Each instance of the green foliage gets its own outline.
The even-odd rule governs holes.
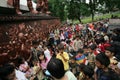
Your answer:
[[[87,4],[83,2],[81,1],[83,0],[70,0],[72,1],[68,1],[67,4],[68,18],[73,20],[76,19],[78,19],[81,23],[81,17],[85,16],[89,16],[90,15],[89,8],[88,4]]]
[[[65,18],[65,7],[64,0],[49,0],[49,9],[52,13],[53,16],[60,17],[61,20],[64,20]]]
[[[36,3],[37,3],[37,0],[32,0]]]
[[[103,15],[97,16],[96,15],[94,21],[99,21],[99,20],[111,18],[111,14],[108,13]],[[88,23],[93,22],[91,18],[92,17],[86,17],[82,19],[82,21],[84,24]],[[120,11],[118,12],[113,13],[114,16],[116,16],[120,17]],[[75,23],[79,23],[79,21],[77,20],[72,21]]]
[[[96,11],[97,13],[101,13],[105,14],[109,12],[115,11],[119,9],[120,11],[120,0],[89,0],[89,3],[86,3],[85,0],[48,0],[49,7],[49,11],[50,10],[52,14],[50,15],[58,17],[63,21],[65,21],[67,19],[75,20],[76,19],[80,21],[78,22],[84,21],[80,19],[83,19],[85,17],[91,16],[93,21],[94,21],[94,16],[96,15]],[[37,0],[32,0],[35,2],[37,2]]]

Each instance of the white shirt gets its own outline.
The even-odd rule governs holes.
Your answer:
[[[47,59],[51,59],[50,51],[47,49],[44,51],[45,56]]]
[[[68,80],[77,80],[77,79],[71,71],[67,71],[65,74],[68,78]]]
[[[22,72],[18,70],[15,70],[16,75],[17,79],[18,80],[29,80],[25,77],[25,73]]]

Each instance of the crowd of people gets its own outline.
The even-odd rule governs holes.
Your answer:
[[[112,33],[108,33],[109,24],[108,20],[104,20],[102,21],[85,24],[65,24],[59,27],[53,26],[50,31],[49,29],[48,37],[45,35],[42,41],[40,36],[39,35],[43,32],[41,32],[39,27],[35,26],[33,27],[29,26],[25,27],[24,24],[20,24],[19,28],[15,27],[11,28],[7,34],[9,34],[10,38],[10,44],[8,45],[2,46],[0,51],[1,55],[0,56],[8,55],[9,53],[8,59],[6,56],[6,62],[8,63],[4,63],[0,65],[0,80],[120,80],[120,29],[118,28],[112,30]],[[55,29],[52,28],[54,27]]]

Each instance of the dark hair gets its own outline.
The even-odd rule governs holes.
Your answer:
[[[96,60],[100,62],[100,63],[106,67],[108,67],[110,63],[110,61],[108,57],[103,53],[99,53],[96,57]]]
[[[88,49],[88,46],[86,45],[84,45],[83,49]]]
[[[17,67],[21,66],[19,65],[25,63],[23,62],[24,58],[21,56],[19,56],[16,58],[15,65]]]
[[[18,63],[17,67],[21,64],[25,63],[23,62],[24,58],[22,56],[18,56],[17,59],[17,65]]]
[[[84,52],[84,50],[82,49],[80,49],[76,52],[79,53],[83,54]]]
[[[90,78],[92,78],[93,74],[94,74],[94,70],[91,66],[85,65],[83,69],[83,73]]]
[[[3,80],[9,80],[8,77],[8,76],[14,72],[15,68],[13,65],[9,64],[6,64],[0,67],[0,79]]]
[[[44,54],[44,51],[38,51],[37,54],[38,59],[40,62],[41,64],[41,59],[40,61],[39,56],[44,55],[45,63],[47,60],[47,59]]]
[[[63,77],[65,73],[63,62],[59,59],[55,58],[52,58],[49,62],[47,66],[47,68],[51,75],[56,78],[59,79]]]
[[[33,40],[32,43],[34,45],[38,45],[39,43],[39,41],[35,40]]]
[[[115,48],[111,46],[109,47],[108,47],[104,50],[107,50],[113,53],[115,53]]]
[[[79,66],[79,67],[82,71],[83,69],[86,65],[83,63],[82,62]]]
[[[95,50],[97,48],[96,44],[92,44],[91,46],[88,47],[92,50]]]
[[[104,37],[100,35],[99,38],[95,38],[96,45],[97,44],[104,43],[105,42]]]

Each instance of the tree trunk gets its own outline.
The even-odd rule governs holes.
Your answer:
[[[92,12],[92,21],[94,21],[94,12]]]
[[[79,22],[82,23],[81,18],[78,18]]]

